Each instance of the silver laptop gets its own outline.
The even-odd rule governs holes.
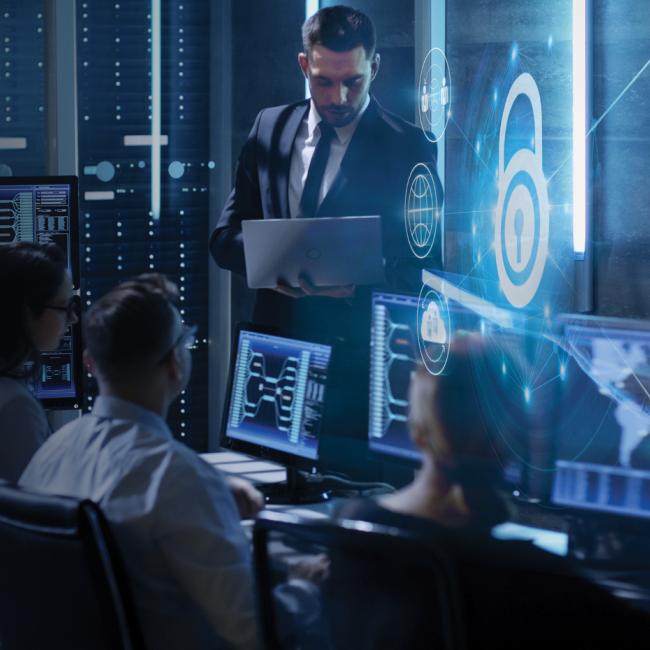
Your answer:
[[[380,283],[384,278],[384,270],[382,248],[381,220],[379,216],[352,216],[303,219],[244,220],[242,224],[247,280],[249,288],[275,288],[280,282],[295,287],[299,286],[298,277],[305,273],[316,286],[362,285]]]

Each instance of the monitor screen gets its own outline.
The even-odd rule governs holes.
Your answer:
[[[34,178],[0,177],[0,245],[17,242],[54,243],[64,252],[75,290],[79,288],[77,249],[78,244],[77,217],[77,177],[50,177]],[[58,349],[41,355],[39,372],[29,380],[29,385],[36,397],[44,401],[46,406],[72,405],[80,400],[80,343],[77,328],[70,328],[66,333]]]
[[[556,471],[553,483],[553,501],[557,504],[605,513],[650,518],[650,323],[587,317],[565,317],[563,346],[567,355],[557,428],[557,450]]]
[[[254,451],[254,447],[280,452],[285,456],[314,461],[318,459],[319,438],[325,403],[325,395],[332,349],[329,345],[286,338],[250,329],[239,329],[229,383],[230,387],[226,407],[227,419],[224,434],[227,442],[237,441],[251,446],[243,450]]]
[[[368,437],[370,450],[393,460],[416,464],[420,462],[422,456],[411,440],[408,426],[409,388],[412,375],[419,363],[431,371],[432,350],[421,346],[426,303],[421,296],[376,291],[372,297],[372,311],[370,345],[369,418]],[[490,367],[475,365],[476,384],[472,389],[483,410],[481,426],[487,425],[496,439],[494,448],[503,470],[503,478],[511,485],[523,489],[529,478],[524,470],[530,463],[529,439],[525,436],[530,427],[532,406],[526,402],[522,374],[518,368],[528,365],[543,383],[545,372],[541,344],[534,339],[534,367],[526,363],[526,353],[531,344],[530,337],[524,333],[500,327],[474,308],[455,300],[447,300],[444,305],[449,312],[445,327],[450,327],[447,343],[459,335],[473,334],[481,337],[492,350]],[[442,383],[454,371],[453,364],[443,366],[439,363],[435,369]],[[505,358],[516,361],[516,367],[504,369]]]
[[[410,439],[407,426],[408,408],[408,392],[411,377],[420,355],[417,336],[418,296],[402,294],[374,292],[372,299],[372,313],[370,345],[369,420],[369,447],[372,451],[408,461],[420,461],[420,455]]]

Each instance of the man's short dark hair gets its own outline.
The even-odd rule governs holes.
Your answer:
[[[376,32],[372,20],[365,14],[350,7],[342,5],[323,8],[306,20],[302,28],[303,50],[308,56],[315,45],[320,45],[336,52],[346,52],[363,45],[368,60],[374,56],[376,47]]]
[[[173,304],[178,296],[177,287],[162,274],[144,274],[119,285],[100,298],[88,311],[84,324],[86,345],[102,377],[108,381],[120,383],[141,375],[143,371],[153,368],[162,358],[172,343],[174,319]]]

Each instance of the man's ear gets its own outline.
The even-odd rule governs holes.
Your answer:
[[[91,375],[95,376],[95,363],[87,347],[83,352],[83,364],[85,368]]]
[[[371,64],[371,82],[375,78],[378,72],[380,65],[380,55],[379,53],[375,53],[373,60]]]
[[[168,375],[171,380],[176,382],[181,380],[183,375],[182,363],[179,356],[180,354],[178,348],[174,348],[168,355],[163,364]]]
[[[301,52],[298,55],[298,62],[303,74],[305,78],[308,78],[308,73],[309,63],[307,54]]]

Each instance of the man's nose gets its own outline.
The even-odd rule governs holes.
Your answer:
[[[341,84],[334,89],[333,98],[333,103],[335,104],[342,105],[346,103],[348,94],[348,89],[345,85]]]

